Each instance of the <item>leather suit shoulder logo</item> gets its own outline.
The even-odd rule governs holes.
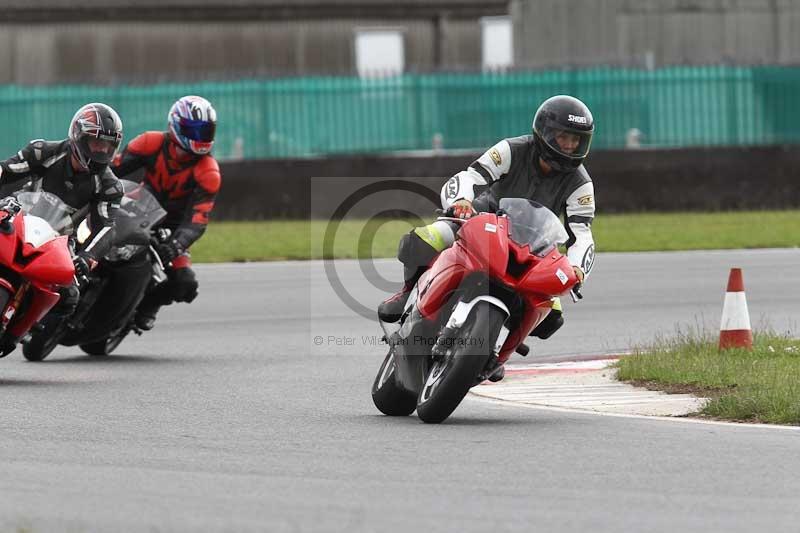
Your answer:
[[[492,148],[489,153],[490,157],[496,166],[500,166],[502,162],[502,160],[501,156],[499,152],[496,148]]]

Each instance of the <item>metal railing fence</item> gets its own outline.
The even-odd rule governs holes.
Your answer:
[[[0,158],[13,153],[31,138],[64,139],[73,111],[88,101],[102,101],[116,108],[124,120],[126,141],[144,130],[165,128],[167,112],[174,99],[186,94],[201,94],[217,107],[219,120],[216,154],[220,159],[298,157],[346,153],[441,149],[473,149],[487,147],[499,139],[529,132],[533,113],[541,101],[554,94],[572,94],[584,100],[594,112],[597,131],[592,149],[621,148],[633,128],[642,131],[642,146],[664,147],[792,144],[800,141],[800,67],[676,67],[653,70],[602,68],[581,70],[462,74],[410,74],[385,78],[315,77],[140,86],[0,86]]]

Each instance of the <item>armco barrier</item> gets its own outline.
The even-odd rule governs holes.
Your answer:
[[[595,151],[591,154],[586,165],[595,183],[598,209],[602,212],[664,211],[715,211],[720,210],[797,208],[800,202],[800,147],[706,148],[670,150]],[[362,156],[228,162],[222,164],[223,185],[214,214],[215,219],[307,218],[311,215],[311,183],[318,184],[326,177],[352,177],[360,182],[367,178],[396,177],[411,178],[437,190],[449,176],[464,168],[477,157],[478,153],[448,153],[441,155],[366,155]],[[398,193],[395,203],[385,208],[412,209],[416,206],[408,206],[409,194]]]

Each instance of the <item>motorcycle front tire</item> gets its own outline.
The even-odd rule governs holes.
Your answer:
[[[475,305],[454,339],[453,345],[447,349],[441,360],[432,364],[425,383],[420,391],[417,403],[417,414],[422,421],[428,423],[440,423],[449,417],[458,406],[471,388],[493,354],[494,345],[506,318],[505,312],[488,302],[482,301]]]
[[[50,316],[43,319],[36,331],[32,332],[30,338],[23,346],[23,355],[28,361],[37,362],[43,361],[58,345],[66,330],[66,320],[60,317],[56,317]]]

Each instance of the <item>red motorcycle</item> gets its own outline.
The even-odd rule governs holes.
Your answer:
[[[377,408],[386,415],[407,416],[416,410],[420,419],[429,423],[441,423],[455,410],[469,390],[489,377],[517,351],[526,355],[525,339],[552,309],[552,298],[574,289],[579,282],[566,257],[559,252],[558,245],[567,241],[568,235],[558,217],[544,206],[526,199],[507,198],[501,200],[498,213],[482,213],[467,220],[445,219],[462,222],[455,244],[440,254],[431,267],[419,280],[408,301],[398,330],[390,332],[388,324],[382,323],[389,349],[372,386],[372,398]]]
[[[22,192],[0,201],[0,357],[4,357],[13,351],[17,343],[59,300],[58,287],[72,284],[75,272],[70,252],[67,234],[71,234],[73,221],[70,215],[74,210],[52,193],[40,192]]]

